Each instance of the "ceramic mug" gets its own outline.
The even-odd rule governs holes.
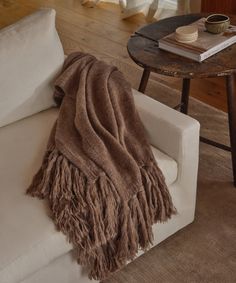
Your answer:
[[[216,34],[224,32],[229,26],[230,24],[230,20],[228,16],[227,15],[219,14],[213,14],[209,16],[208,16],[205,22],[205,26],[208,32]]]

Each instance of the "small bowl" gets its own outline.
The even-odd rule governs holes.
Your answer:
[[[208,16],[205,22],[205,26],[208,32],[216,34],[224,32],[228,28],[230,24],[230,20],[228,16],[221,14],[211,14],[213,15]]]

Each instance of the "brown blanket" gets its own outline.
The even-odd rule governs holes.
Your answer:
[[[145,135],[145,131],[135,108],[131,88],[122,75],[116,68],[98,60],[93,56],[81,53],[73,53],[66,60],[61,74],[55,84],[55,100],[61,105],[58,119],[52,131],[42,166],[35,176],[31,185],[27,192],[33,196],[48,199],[50,204],[55,224],[67,237],[77,250],[78,262],[89,267],[91,271],[90,276],[95,279],[102,279],[124,266],[127,261],[134,258],[139,248],[147,249],[152,242],[152,223],[167,221],[175,211],[164,178],[156,163]]]

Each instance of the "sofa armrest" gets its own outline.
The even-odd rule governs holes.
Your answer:
[[[171,157],[178,161],[187,150],[189,155],[192,150],[198,153],[199,139],[199,131],[200,127],[199,122],[194,119],[179,112],[135,90],[133,90],[135,104],[138,111],[143,124],[146,129],[150,144],[164,152]]]
[[[198,170],[199,152],[199,134],[200,126],[199,122],[194,119],[168,107],[147,96],[140,93],[134,90],[134,100],[141,119],[147,132],[149,140],[152,145],[176,160],[178,167],[178,174],[176,182],[170,188],[173,199],[178,211],[183,212],[183,210],[189,211],[187,214],[183,213],[183,215],[187,215],[189,222],[193,220],[194,216],[196,197],[196,191]]]

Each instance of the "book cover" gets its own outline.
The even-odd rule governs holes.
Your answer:
[[[228,29],[224,32],[219,34],[213,34],[206,31],[205,24],[205,18],[202,18],[195,22],[190,25],[196,25],[198,28],[198,38],[195,42],[189,43],[184,43],[178,42],[175,38],[175,32],[159,40],[159,48],[194,60],[200,62],[222,50],[236,42],[236,26],[230,25]]]

